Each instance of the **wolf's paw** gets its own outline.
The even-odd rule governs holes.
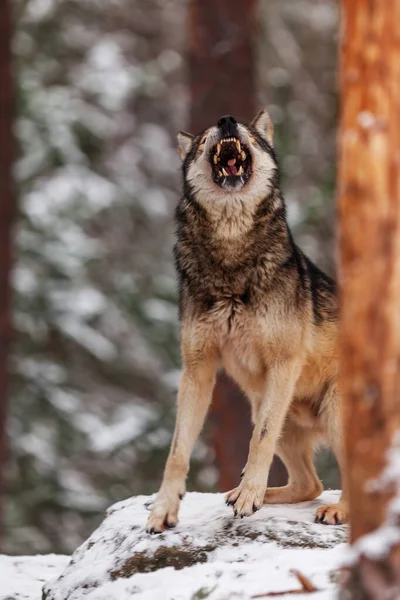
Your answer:
[[[264,493],[264,489],[258,489],[255,485],[246,484],[242,479],[242,483],[236,488],[227,493],[226,498],[226,504],[233,507],[234,515],[242,518],[245,516],[249,516],[259,510],[263,504]]]
[[[159,492],[153,506],[147,522],[146,529],[147,533],[153,534],[160,533],[168,529],[174,528],[178,523],[178,514],[180,502],[184,494],[183,490],[179,492],[175,490],[168,493],[164,492]]]
[[[316,511],[315,522],[325,524],[335,525],[344,524],[348,522],[348,505],[344,502],[339,502],[338,504],[326,505],[321,507]]]

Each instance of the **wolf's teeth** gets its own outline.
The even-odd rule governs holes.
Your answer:
[[[218,142],[217,145],[217,155],[219,155],[221,148],[221,142]]]
[[[240,166],[237,172],[237,175],[242,175],[244,171],[242,166]]]
[[[244,161],[246,160],[246,155],[245,151],[242,151],[240,155],[241,160]]]
[[[219,159],[218,158],[217,154],[214,154],[213,156],[213,160],[214,164],[217,164]]]
[[[223,171],[224,176],[228,176],[228,172],[224,169],[226,168],[222,168],[222,173]]]
[[[222,177],[223,175],[222,171],[220,170],[218,174],[219,177]]]
[[[240,154],[241,151],[241,145],[239,140],[237,138],[235,141],[237,149]]]

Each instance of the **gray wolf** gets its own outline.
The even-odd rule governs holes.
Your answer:
[[[280,188],[280,174],[273,143],[273,126],[267,111],[261,111],[248,126],[228,115],[195,137],[182,131],[178,136],[183,178],[183,194],[176,211],[177,233],[175,256],[180,292],[181,349],[183,369],[178,395],[176,425],[162,483],[148,520],[147,530],[153,534],[177,525],[179,504],[185,492],[185,482],[192,450],[203,424],[211,399],[217,371],[222,367],[238,383],[250,401],[254,427],[247,461],[239,485],[227,493],[226,500],[237,516],[250,516],[265,503],[295,503],[316,498],[323,490],[313,463],[314,450],[321,444],[328,444],[342,464],[341,421],[337,385],[339,361],[338,350],[338,305],[334,281],[317,268],[295,243],[287,223],[285,203]],[[347,500],[342,496],[341,502],[317,509],[316,520],[328,524],[345,523],[348,516]],[[288,470],[289,482],[285,487],[267,488],[267,477],[274,452],[282,458]]]

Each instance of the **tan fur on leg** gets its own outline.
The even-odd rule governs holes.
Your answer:
[[[349,519],[349,509],[347,499],[346,483],[343,476],[343,439],[340,418],[340,406],[336,388],[334,385],[326,400],[326,405],[325,412],[322,419],[326,429],[326,436],[337,459],[342,477],[342,495],[339,503],[320,507],[316,512],[315,521],[320,523],[334,525],[347,523]]]
[[[234,512],[240,516],[251,515],[262,506],[266,489],[268,473],[274,452],[276,443],[281,431],[288,408],[291,401],[296,380],[300,371],[300,364],[298,360],[286,360],[274,365],[269,369],[264,399],[259,409],[256,422],[250,444],[249,456],[241,483],[238,487],[228,493],[226,500],[228,504],[233,506]]]
[[[317,475],[313,461],[314,448],[317,442],[318,437],[312,430],[298,425],[289,418],[285,423],[282,435],[278,442],[277,453],[284,463],[288,471],[289,481],[286,486],[274,488],[268,488],[264,497],[264,503],[295,503],[314,499],[322,493],[323,487]]]
[[[210,356],[206,357],[200,355],[201,359],[194,362],[188,361],[182,376],[178,396],[178,409],[175,430],[167,463],[165,468],[163,480],[147,523],[147,531],[151,533],[158,533],[168,528],[176,526],[178,522],[178,513],[180,501],[185,493],[185,481],[189,467],[189,463],[192,450],[203,424],[210,403],[215,380],[216,362]]]

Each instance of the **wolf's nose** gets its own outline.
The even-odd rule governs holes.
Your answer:
[[[229,124],[235,124],[237,123],[236,119],[232,116],[231,115],[227,115],[222,117],[221,117],[217,123],[218,127],[223,127]]]
[[[230,115],[225,115],[218,120],[217,126],[221,131],[223,138],[232,135],[236,135],[237,131],[237,126],[236,128],[237,123],[236,119]]]

